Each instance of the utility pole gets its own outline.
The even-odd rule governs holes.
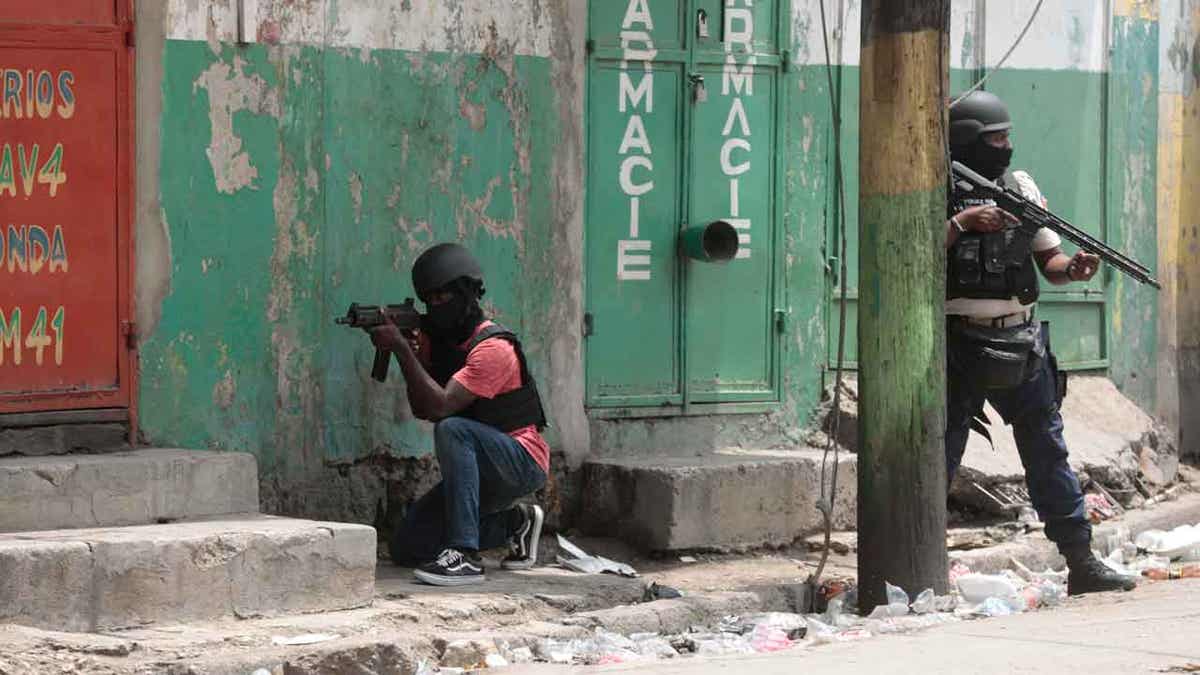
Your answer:
[[[885,580],[914,595],[927,587],[944,594],[948,585],[948,565],[945,541],[946,516],[945,423],[945,345],[944,290],[947,149],[945,138],[950,0],[864,0],[862,5],[859,168],[860,174],[859,378],[858,529],[859,609],[865,613],[886,601]]]

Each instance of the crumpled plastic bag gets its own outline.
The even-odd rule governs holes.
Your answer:
[[[994,617],[1007,616],[1014,613],[1013,607],[1007,602],[998,597],[988,597],[981,603],[972,610],[972,614],[979,616]]]

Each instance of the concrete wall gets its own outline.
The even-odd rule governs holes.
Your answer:
[[[580,275],[584,2],[392,0],[247,1],[242,44],[238,42],[237,2],[222,0],[138,2],[139,185],[137,298],[141,356],[140,431],[148,444],[249,450],[259,458],[264,509],[373,522],[388,500],[385,478],[405,478],[399,501],[429,481],[429,425],[411,419],[399,375],[381,387],[368,380],[372,350],[362,334],[332,325],[350,301],[397,302],[410,292],[409,267],[417,254],[435,240],[460,239],[480,253],[489,278],[486,308],[523,335],[554,426],[549,435],[555,450],[577,461],[588,448],[582,405]]]
[[[1200,249],[1200,199],[1195,190],[1200,181],[1200,65],[1200,3],[1195,0],[1161,0],[1158,11],[1160,84],[1157,99],[1159,108],[1157,197],[1159,216],[1158,246],[1163,272],[1162,312],[1159,321],[1159,376],[1157,413],[1178,435],[1179,446],[1184,456],[1200,457],[1200,265],[1196,264]]]
[[[460,239],[480,253],[489,279],[486,307],[522,333],[546,399],[561,491],[578,479],[562,472],[589,455],[689,454],[720,447],[796,447],[819,400],[835,322],[826,267],[834,214],[832,128],[818,0],[792,0],[791,66],[788,70],[783,217],[789,319],[783,352],[784,403],[764,414],[646,419],[589,419],[583,408],[582,317],[585,38],[587,0],[247,0],[242,45],[234,0],[138,2],[138,100],[137,319],[141,344],[140,433],[152,445],[248,450],[259,458],[264,510],[379,524],[435,479],[428,425],[411,419],[399,376],[381,387],[368,380],[371,352],[364,337],[331,323],[351,300],[381,302],[404,299],[412,258],[433,240]],[[1181,187],[1186,154],[1156,138],[1160,126],[1184,137],[1184,73],[1167,76],[1180,50],[1159,58],[1169,19],[1142,3],[1048,2],[1026,43],[988,87],[1010,97],[1018,120],[1018,162],[1035,173],[1057,209],[1109,224],[1108,238],[1151,266],[1160,251],[1166,265],[1191,241],[1184,190],[1156,190],[1156,172],[1168,170]],[[1185,331],[1200,315],[1156,306],[1153,295],[1119,279],[1107,286],[1111,322],[1102,335],[1117,383],[1146,408],[1182,389],[1185,379],[1154,359],[1160,345],[1200,368],[1200,330]],[[955,1],[951,52],[952,90],[961,90],[1006,50],[1036,2]],[[858,1],[827,2],[842,106],[848,227],[857,230]],[[1174,234],[1155,232],[1156,213],[1171,209]],[[1163,106],[1179,104],[1160,121],[1153,91]],[[1080,337],[1080,353],[1100,346]],[[1184,274],[1170,292],[1184,295]]]

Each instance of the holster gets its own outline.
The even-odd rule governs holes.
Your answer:
[[[988,327],[960,320],[951,322],[949,326],[952,342],[952,356],[960,368],[973,375],[973,381],[979,386],[986,389],[1009,389],[1019,386],[1041,366],[1041,360],[1046,357],[1045,343],[1040,339],[1040,325],[1035,322],[1013,327]]]

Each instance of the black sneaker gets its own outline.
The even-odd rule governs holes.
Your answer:
[[[536,565],[539,541],[544,519],[544,513],[539,506],[522,504],[517,507],[523,515],[523,522],[510,541],[510,553],[501,563],[502,568],[508,570],[528,570]]]
[[[456,549],[447,548],[433,561],[422,565],[413,571],[417,579],[428,584],[440,586],[456,586],[482,583],[485,579],[482,561],[477,555],[464,553]]]
[[[1117,591],[1115,590],[1130,591],[1136,587],[1136,581],[1134,577],[1120,574],[1110,568],[1093,556],[1089,555],[1086,559],[1076,564],[1069,566],[1068,581],[1068,594],[1072,596],[1096,592]]]

